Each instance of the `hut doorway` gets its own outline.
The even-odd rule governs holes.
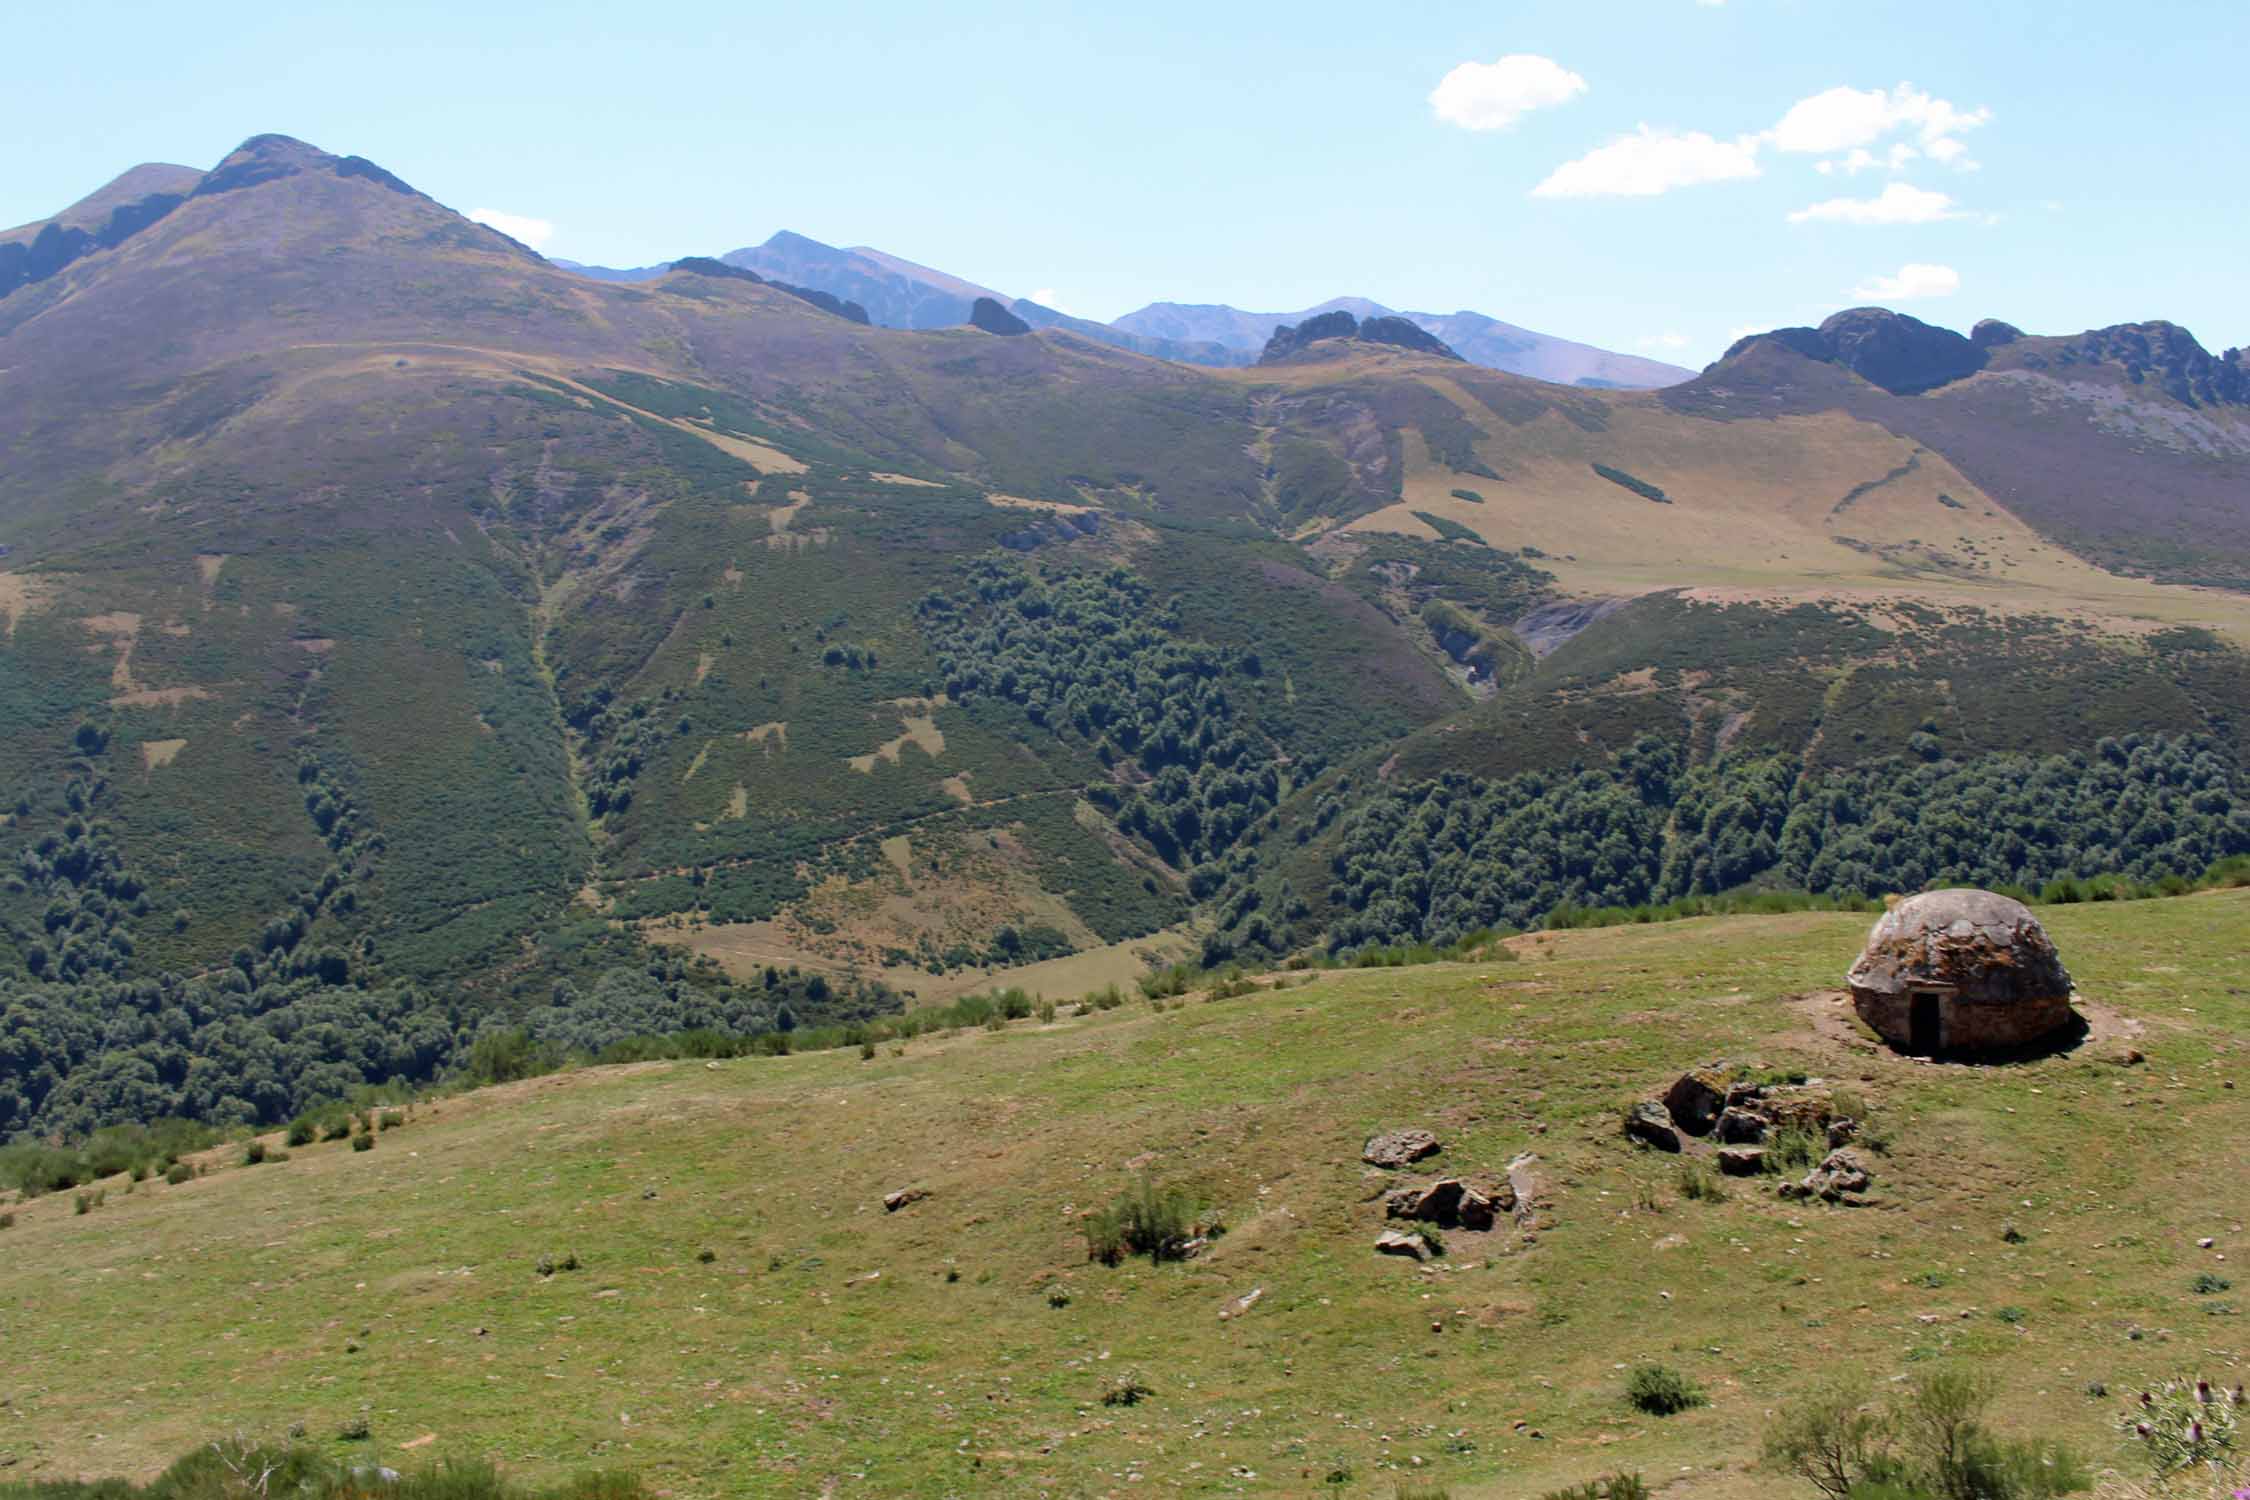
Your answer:
[[[1920,1056],[1935,1056],[1941,1049],[1941,995],[1935,990],[1915,990],[1910,995],[1908,1052]]]

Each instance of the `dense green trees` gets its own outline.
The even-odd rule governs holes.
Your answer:
[[[1122,568],[1041,579],[1013,558],[991,558],[972,565],[966,592],[927,595],[918,608],[938,653],[941,690],[958,702],[991,696],[1018,704],[1033,722],[1090,745],[1103,764],[1115,767],[1118,785],[1095,789],[1120,824],[1178,867],[1194,866],[1223,854],[1287,792],[1276,746],[1259,734],[1238,702],[1242,686],[1263,676],[1263,664],[1256,650],[1229,650],[1182,637],[1176,606],[1156,599],[1148,583]],[[1300,777],[1308,770],[1301,761],[1290,769]]]
[[[2199,873],[2219,859],[2250,852],[2250,806],[2240,769],[2207,737],[2128,736],[2101,740],[2090,755],[1994,755],[1966,762],[1905,758],[1807,776],[1782,757],[1735,759],[1689,769],[1669,742],[1645,738],[1608,768],[1485,781],[1458,775],[1381,791],[1346,813],[1340,799],[1325,812],[1340,822],[1330,861],[1331,949],[1414,941],[1443,944],[1480,927],[1531,925],[1559,906],[1625,906],[1662,902],[1754,884],[1834,894],[1916,890],[1939,884],[2038,886],[2062,876],[2116,873],[2142,880]],[[1221,910],[1223,926],[1239,931],[1269,902],[1236,892]]]

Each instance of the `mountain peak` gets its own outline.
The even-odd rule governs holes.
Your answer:
[[[421,196],[407,183],[373,162],[358,156],[339,157],[285,134],[269,133],[251,136],[219,163],[194,189],[194,197],[211,196],[303,174],[324,173],[347,178],[361,178],[407,196]]]

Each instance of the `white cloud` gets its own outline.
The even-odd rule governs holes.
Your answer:
[[[1894,275],[1873,277],[1852,290],[1851,296],[1859,298],[1888,302],[1950,296],[1960,289],[1960,276],[1952,267],[1921,263],[1907,263]]]
[[[1538,197],[1654,196],[1676,188],[1759,176],[1754,136],[1724,142],[1705,133],[1658,130],[1642,124],[1634,134],[1623,136],[1557,168],[1531,191]]]
[[[1827,222],[1865,225],[1925,224],[1959,216],[1952,198],[1945,193],[1917,188],[1903,182],[1893,182],[1873,198],[1832,198],[1788,214],[1790,223]]]
[[[1508,128],[1532,110],[1565,103],[1588,89],[1585,79],[1546,57],[1533,54],[1510,54],[1489,63],[1463,62],[1447,73],[1428,97],[1438,119],[1473,131]]]
[[[1052,288],[1041,288],[1031,291],[1029,300],[1040,305],[1068,316],[1074,316],[1060,299],[1060,294]]]
[[[1839,86],[1805,98],[1793,105],[1766,137],[1781,151],[1827,155],[1850,151],[1844,170],[1861,170],[1850,162],[1862,160],[1869,167],[1881,160],[1864,149],[1893,134],[1911,134],[1921,153],[1948,164],[1970,166],[1959,136],[1990,121],[1990,109],[1967,110],[1903,83],[1892,89],[1857,90]],[[1893,170],[1903,164],[1896,149],[1888,157]]]
[[[1644,336],[1636,341],[1638,347],[1646,349],[1677,350],[1687,346],[1690,341],[1686,335],[1676,332],[1669,331],[1662,333]],[[1704,0],[1705,4],[1711,0]]]
[[[487,208],[469,210],[467,217],[476,222],[487,225],[536,250],[542,249],[555,233],[555,225],[550,221]]]

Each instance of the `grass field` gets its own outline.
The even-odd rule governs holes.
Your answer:
[[[2250,892],[2048,911],[2097,1029],[2076,1052],[2002,1070],[1929,1064],[1877,1053],[1825,990],[1857,950],[1865,918],[1817,914],[1701,921],[1515,939],[1516,961],[1332,974],[1234,999],[1118,1010],[857,1052],[590,1070],[428,1103],[366,1153],[327,1143],[251,1168],[231,1146],[196,1181],[123,1187],[81,1216],[67,1194],[22,1204],[0,1239],[0,1325],[11,1476],[149,1472],[208,1436],[286,1431],[378,1461],[485,1455],[528,1477],[627,1465],[672,1494],[1324,1493],[1386,1496],[1408,1478],[1466,1496],[1522,1497],[1624,1466],[1692,1500],[1789,1493],[1748,1467],[1766,1414],[1812,1378],[1846,1367],[1885,1381],[1929,1360],[1962,1355],[2000,1372],[2009,1424],[2075,1440],[2100,1467],[2132,1462],[2109,1432],[2117,1403],[2084,1394],[2187,1371],[2241,1380],[2245,1293],[2196,1295],[2198,1271],[2242,1279],[2245,984]],[[1684,1201],[1674,1159],[1640,1153],[1617,1136],[1618,1106],[1715,1057],[1843,1081],[1867,1097],[1893,1147],[1875,1162],[1877,1206],[1847,1210],[1784,1203],[1763,1183],[1728,1182],[1722,1202]],[[1432,1168],[1486,1173],[1531,1150],[1545,1186],[1531,1227],[1446,1235],[1447,1255],[1425,1266],[1372,1253],[1382,1184],[1357,1156],[1369,1131],[1425,1123],[1447,1142]],[[1208,1254],[1180,1265],[1088,1263],[1078,1219],[1143,1174],[1188,1186],[1232,1227]],[[1623,1402],[1623,1365],[1651,1358],[1683,1370],[1711,1404],[1664,1420]],[[931,1196],[886,1214],[882,1194],[909,1185]],[[1151,1390],[1135,1405],[1101,1403],[1129,1380]],[[334,1438],[364,1415],[370,1440]]]

